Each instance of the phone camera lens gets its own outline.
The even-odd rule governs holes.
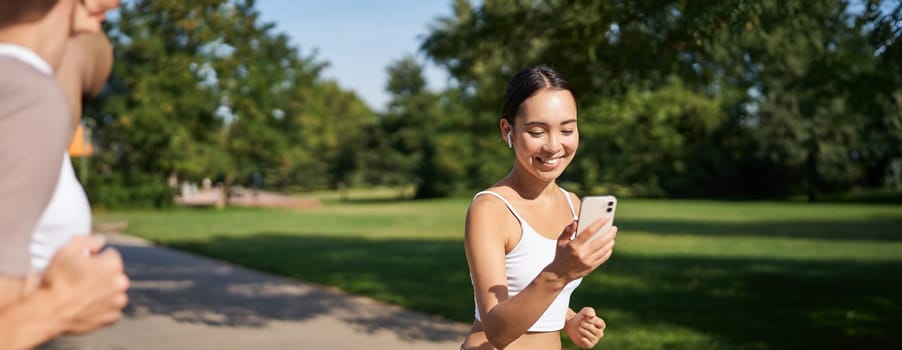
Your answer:
[[[614,204],[614,202],[613,201],[609,201],[608,204],[608,206],[613,206]]]
[[[607,208],[607,212],[609,213],[612,212],[613,209],[611,208]]]

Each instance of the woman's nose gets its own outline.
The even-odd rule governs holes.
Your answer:
[[[550,152],[555,152],[558,150],[559,146],[559,141],[556,135],[551,134],[550,133],[543,146],[543,150]]]

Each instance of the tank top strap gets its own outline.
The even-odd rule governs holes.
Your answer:
[[[513,207],[509,201],[499,194],[495,192],[486,190],[487,191],[482,191],[475,194],[473,198],[475,199],[482,195],[490,195],[495,197],[499,199],[506,205],[509,210],[517,219],[522,225],[525,221],[523,219]]]
[[[578,216],[575,210],[573,205],[572,200],[568,192],[562,188],[559,189],[564,193],[564,194],[571,212],[571,214],[573,217],[574,221],[578,220]]]

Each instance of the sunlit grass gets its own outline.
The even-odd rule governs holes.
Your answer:
[[[794,349],[893,348],[893,338],[902,324],[902,206],[757,202],[736,202],[621,199],[616,224],[621,228],[614,259],[587,278],[573,296],[573,307],[595,306],[610,324],[604,343],[610,349]],[[471,322],[473,297],[462,246],[463,222],[469,198],[422,201],[397,201],[377,195],[352,194],[350,203],[321,192],[323,208],[302,211],[245,209],[112,212],[98,214],[97,221],[128,220],[128,232],[157,242],[303,280],[329,285],[458,321]]]

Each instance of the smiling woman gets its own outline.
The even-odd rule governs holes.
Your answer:
[[[559,187],[555,181],[572,161],[579,144],[576,102],[564,76],[548,66],[534,66],[526,69],[515,75],[507,85],[500,123],[500,133],[514,153],[514,166],[507,176],[487,190],[477,193],[467,213],[465,245],[476,304],[475,319],[472,329],[461,349],[561,349],[560,330],[564,329],[578,347],[591,348],[603,337],[605,324],[589,306],[577,313],[569,308],[570,295],[587,275],[611,257],[617,228],[613,227],[600,239],[589,241],[590,234],[580,235],[571,240],[579,207],[578,197]],[[585,228],[587,232],[597,232],[605,222],[597,221]]]

